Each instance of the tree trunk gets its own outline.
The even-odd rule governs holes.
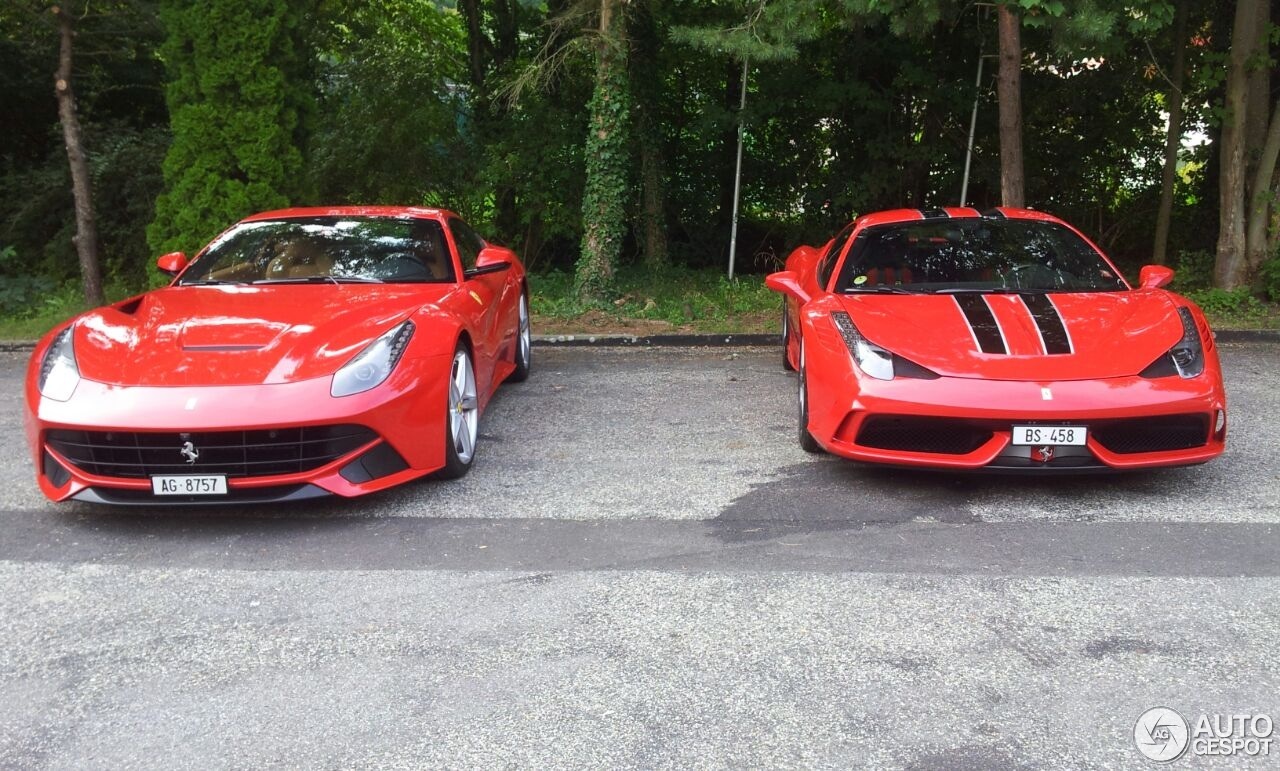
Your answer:
[[[496,0],[493,4],[495,23],[495,63],[500,67],[515,59],[518,52],[518,36],[519,32],[516,13],[518,3],[513,0]]]
[[[665,163],[658,111],[662,88],[657,52],[660,44],[659,31],[652,10],[652,0],[646,0],[635,9],[633,20],[631,73],[632,77],[632,95],[635,102],[639,141],[641,196],[641,232],[645,266],[651,269],[667,266],[669,261],[665,214]]]
[[[1245,173],[1247,182],[1254,178],[1268,131],[1268,118],[1271,112],[1270,71],[1269,66],[1259,66],[1256,60],[1247,64],[1247,106],[1245,110]],[[1270,28],[1270,0],[1255,0],[1254,20],[1250,29],[1252,37],[1249,50],[1265,54],[1268,46],[1268,32]],[[1255,190],[1246,188],[1246,201],[1253,198]],[[1231,45],[1237,44],[1234,37]]]
[[[1226,85],[1225,106],[1220,145],[1220,228],[1215,260],[1214,284],[1225,289],[1233,289],[1247,282],[1246,239],[1246,118],[1248,82],[1247,64],[1251,54],[1258,0],[1239,0],[1236,8]]]
[[[478,91],[483,88],[485,78],[484,73],[485,50],[488,42],[482,29],[481,11],[479,7],[479,0],[460,0],[457,4],[457,9],[464,20],[467,30],[468,56],[468,70],[471,86]]]
[[[473,96],[473,117],[476,134],[482,145],[489,145],[503,130],[501,106],[496,104],[488,84],[488,71],[491,64],[499,69],[515,57],[517,51],[518,31],[514,8],[504,0],[497,0],[493,7],[497,39],[491,39],[484,26],[483,8],[480,0],[459,0],[456,7],[464,22],[467,32],[468,56],[468,74]],[[494,189],[494,230],[497,242],[511,244],[519,231],[518,204],[515,191],[511,186],[499,184]],[[506,178],[505,174],[499,173],[499,178]]]
[[[583,202],[583,234],[581,250],[576,270],[577,297],[584,303],[597,304],[607,299],[612,288],[618,258],[626,232],[627,160],[627,141],[626,132],[630,106],[623,15],[618,12],[619,0],[601,0],[600,37],[597,47],[597,69],[590,109],[590,122],[586,145],[586,180]]]
[[[1280,99],[1271,113],[1269,126],[1254,173],[1251,189],[1251,205],[1246,226],[1246,270],[1250,273],[1257,270],[1268,257],[1268,228],[1275,192],[1271,186],[1280,150]]]
[[[669,264],[668,244],[665,220],[665,199],[664,164],[660,148],[655,141],[642,141],[640,145],[642,194],[642,209],[644,252],[644,265],[650,269],[663,267]]]
[[[60,33],[59,65],[55,77],[55,90],[70,170],[76,220],[76,234],[73,238],[80,264],[85,298],[90,305],[103,305],[104,299],[99,263],[97,235],[92,201],[91,178],[82,143],[81,131],[71,79],[72,73],[73,22],[66,10],[54,5],[51,10],[57,19]]]
[[[1020,17],[1006,5],[999,5],[999,64],[998,85],[1002,204],[1006,207],[1025,207],[1025,185],[1022,140],[1022,124],[1020,87],[1022,51],[1020,41]]]
[[[1187,36],[1186,32],[1189,0],[1179,0],[1176,8],[1173,37],[1175,43],[1170,86],[1166,100],[1169,117],[1161,191],[1152,256],[1153,263],[1160,265],[1167,264],[1167,246],[1171,220],[1173,200],[1176,186],[1178,154],[1181,144],[1183,109],[1183,86],[1185,69]]]

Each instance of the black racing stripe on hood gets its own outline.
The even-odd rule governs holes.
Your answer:
[[[993,354],[1007,354],[1007,349],[1000,329],[992,311],[981,295],[955,295],[954,298],[964,315],[982,352]]]
[[[1041,294],[1021,295],[1022,300],[1030,312],[1039,330],[1047,354],[1056,355],[1073,353],[1070,339],[1061,316],[1047,295]]]

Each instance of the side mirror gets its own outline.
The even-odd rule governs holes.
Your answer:
[[[782,271],[768,275],[765,280],[766,286],[772,290],[794,298],[803,305],[809,302],[810,296],[801,286],[795,271]]]
[[[1163,287],[1167,285],[1173,280],[1175,273],[1173,270],[1167,267],[1158,265],[1146,265],[1141,269],[1139,279],[1139,284],[1141,288],[1153,289]]]
[[[511,268],[515,259],[515,254],[512,250],[496,246],[487,246],[477,255],[476,267],[465,271],[465,277],[469,278],[503,271]]]
[[[490,245],[481,250],[477,258],[477,268],[483,268],[502,263],[509,265],[514,261],[515,253],[511,250],[503,247]]]
[[[188,259],[184,252],[173,252],[164,255],[158,258],[156,263],[159,270],[163,273],[170,276],[175,276],[188,266]]]

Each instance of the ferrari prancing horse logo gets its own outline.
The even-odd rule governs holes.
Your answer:
[[[188,464],[194,464],[199,456],[199,451],[195,449],[194,444],[190,441],[186,441],[180,450],[180,454],[185,457]]]
[[[1032,460],[1043,463],[1049,462],[1054,458],[1055,452],[1055,447],[1050,444],[1045,446],[1033,447],[1031,451],[1031,456]]]

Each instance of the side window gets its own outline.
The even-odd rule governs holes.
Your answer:
[[[829,280],[841,253],[844,247],[853,231],[853,226],[849,225],[837,235],[827,253],[822,257],[817,270],[817,276],[820,287],[825,290],[829,283]]]
[[[460,260],[464,271],[475,268],[480,251],[485,247],[485,242],[467,225],[459,219],[453,218],[448,223],[452,236],[458,250]]]

